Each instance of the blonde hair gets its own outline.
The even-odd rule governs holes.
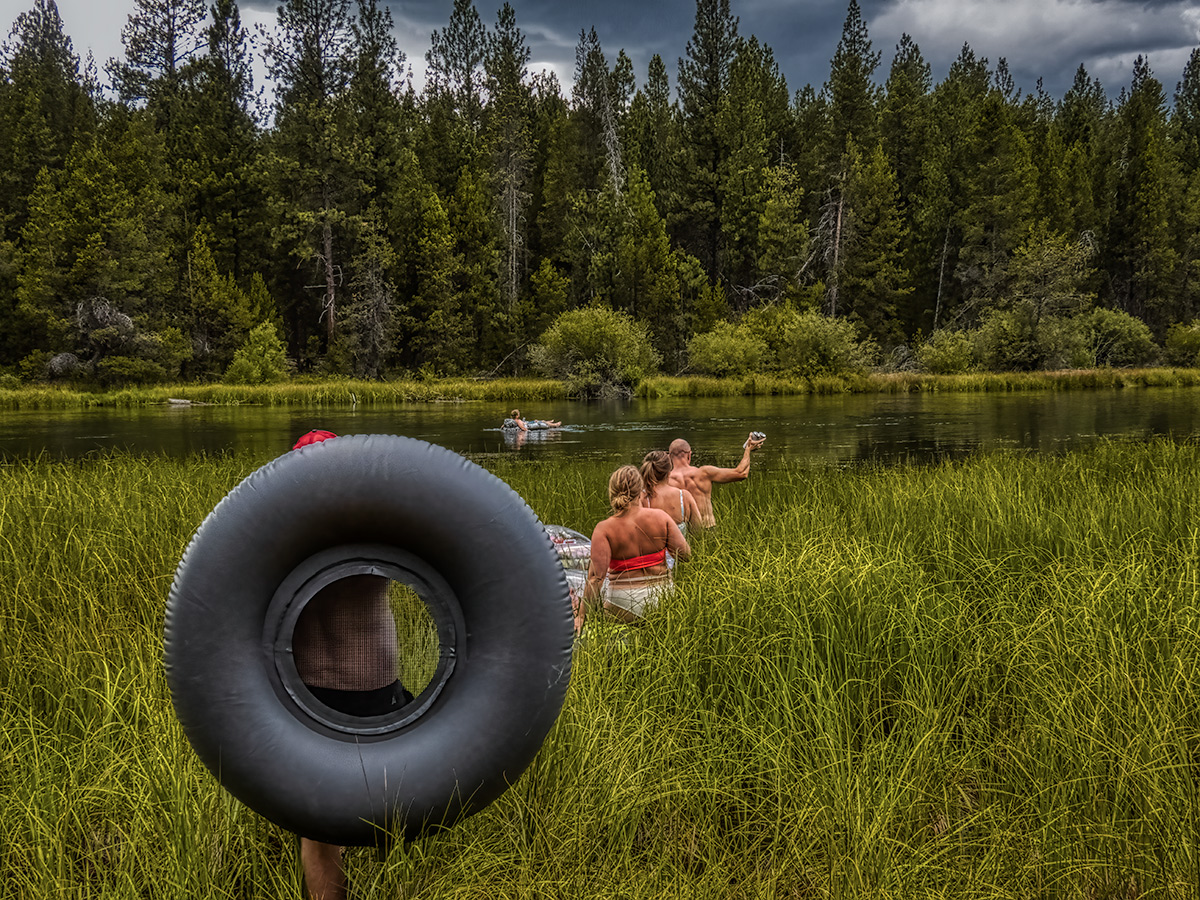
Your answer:
[[[608,488],[610,504],[614,513],[620,515],[641,497],[645,489],[645,484],[642,477],[637,468],[631,465],[626,465],[618,468],[610,477]]]
[[[660,450],[654,450],[647,453],[644,457],[640,470],[647,494],[652,494],[658,485],[663,483],[672,469],[672,462],[667,452]]]
[[[513,409],[510,414],[510,418],[517,419],[521,418],[519,409]]]

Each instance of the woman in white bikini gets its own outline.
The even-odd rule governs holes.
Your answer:
[[[702,525],[700,510],[695,499],[690,492],[668,484],[667,479],[672,469],[672,463],[668,453],[661,450],[654,450],[646,454],[640,469],[646,488],[646,506],[662,510],[670,514],[686,538],[690,526],[694,530]]]
[[[621,621],[635,623],[664,596],[670,595],[674,587],[670,568],[666,562],[668,554],[682,561],[690,557],[690,547],[669,513],[645,506],[645,486],[639,471],[633,466],[622,466],[614,472],[609,481],[609,497],[612,515],[598,523],[592,535],[590,564],[583,599],[584,611],[600,599],[606,611]],[[581,626],[582,616],[576,620]]]

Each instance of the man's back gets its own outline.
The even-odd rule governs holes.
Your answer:
[[[673,469],[668,477],[668,484],[686,490],[695,500],[700,512],[700,523],[708,528],[716,524],[711,501],[713,478],[704,470],[716,467],[698,467],[686,464]]]
[[[683,439],[673,441],[668,451],[672,462],[672,470],[668,478],[668,483],[687,490],[695,499],[701,515],[701,524],[710,527],[715,525],[715,516],[712,504],[712,485],[737,482],[750,477],[750,453],[762,445],[763,439],[754,439],[753,434],[744,445],[742,458],[735,468],[723,468],[711,465],[701,466],[692,466],[690,445]]]

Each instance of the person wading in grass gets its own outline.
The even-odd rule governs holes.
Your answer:
[[[753,431],[744,445],[743,457],[735,468],[723,468],[711,465],[697,466],[692,465],[692,449],[685,439],[676,439],[671,443],[668,452],[673,466],[667,481],[668,485],[683,489],[690,493],[695,500],[700,512],[700,524],[707,527],[716,525],[712,502],[713,485],[738,482],[747,479],[750,473],[750,454],[762,446],[765,438],[755,438]]]
[[[617,469],[609,479],[609,497],[612,515],[597,524],[592,534],[590,563],[582,604],[576,615],[576,627],[581,629],[588,607],[601,599],[605,611],[623,622],[636,623],[665,596],[673,592],[672,571],[666,560],[669,553],[679,560],[688,560],[692,551],[669,513],[645,506],[645,483],[635,466],[627,465]]]
[[[322,704],[347,715],[365,717],[389,714],[414,699],[397,678],[397,631],[389,600],[389,580],[383,576],[364,574],[339,579],[320,590],[304,608],[297,621],[293,637],[293,652],[298,674],[311,694]],[[347,888],[341,847],[301,837],[300,854],[307,896],[313,900],[345,900]],[[311,431],[298,440],[294,449],[336,437],[331,431]]]
[[[672,468],[671,458],[667,452],[660,450],[647,452],[639,469],[646,486],[646,505],[669,513],[686,538],[688,526],[694,529],[701,526],[701,516],[699,508],[693,495],[681,487],[667,484]]]

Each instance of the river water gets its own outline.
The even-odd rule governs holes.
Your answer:
[[[677,436],[690,440],[696,463],[732,464],[749,430],[765,431],[769,438],[755,465],[771,466],[773,460],[794,459],[821,464],[847,465],[862,462],[929,461],[998,447],[1050,453],[1087,446],[1104,437],[1140,441],[1158,435],[1186,438],[1200,434],[1200,389],[1136,388],[1061,392],[821,396],[637,400],[611,403],[555,402],[521,404],[527,418],[561,419],[565,427],[516,440],[498,428],[507,411],[506,404],[473,402],[303,409],[244,406],[163,407],[131,410],[23,411],[0,413],[0,457],[76,458],[114,449],[177,456],[247,451],[266,454],[286,451],[301,433],[317,427],[340,433],[388,433],[405,435],[440,444],[477,459],[503,456],[528,459],[604,458],[617,462],[638,461],[647,450],[664,447]]]

